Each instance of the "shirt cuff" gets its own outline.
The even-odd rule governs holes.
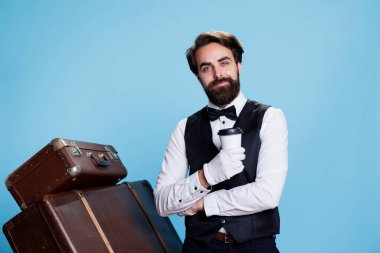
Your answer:
[[[204,198],[204,207],[205,213],[207,217],[220,214],[219,206],[217,202],[217,197],[216,192],[211,192],[213,193],[207,194]]]
[[[196,195],[203,196],[210,192],[212,190],[203,187],[201,183],[200,182],[198,173],[200,172],[198,170],[194,175],[192,179],[191,179],[189,183],[190,187],[190,192],[193,196]]]
[[[179,201],[178,205],[183,205],[192,204],[202,197],[203,197],[208,194],[211,190],[203,187],[200,182],[198,174],[198,171],[187,178],[186,183],[187,190],[185,190],[181,196],[178,196]]]

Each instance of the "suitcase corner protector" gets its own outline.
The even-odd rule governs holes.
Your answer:
[[[22,211],[26,210],[28,207],[28,205],[24,202],[22,203],[21,203],[20,207]]]
[[[12,186],[12,183],[10,179],[9,180],[9,175],[5,180],[5,185],[8,191]]]
[[[65,140],[61,138],[57,138],[53,139],[50,143],[53,147],[54,152],[55,151],[59,150],[64,147],[68,145],[66,141],[67,140]]]

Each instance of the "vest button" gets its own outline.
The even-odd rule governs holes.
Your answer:
[[[197,190],[198,189],[196,185],[194,188],[194,190]]]
[[[182,202],[181,198],[179,201],[180,202]]]
[[[226,222],[223,218],[223,220],[221,220],[221,223],[224,224]]]
[[[201,190],[200,193],[203,193],[203,190]]]

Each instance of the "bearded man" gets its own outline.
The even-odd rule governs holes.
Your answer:
[[[202,85],[209,100],[208,105],[187,118],[179,122],[170,139],[154,193],[156,207],[161,217],[176,214],[185,216],[186,234],[182,252],[187,253],[206,252],[251,252],[255,253],[278,252],[275,239],[280,230],[280,222],[278,206],[285,182],[288,168],[288,134],[286,120],[282,110],[247,99],[240,90],[239,77],[242,71],[242,55],[244,51],[242,46],[235,36],[226,32],[218,31],[201,33],[186,53],[190,68]],[[242,147],[222,150],[218,130],[236,127],[243,129]]]

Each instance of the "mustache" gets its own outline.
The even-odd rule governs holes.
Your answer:
[[[211,89],[221,83],[226,81],[231,85],[233,82],[232,78],[228,77],[221,77],[223,78],[218,78],[214,80],[209,83],[209,86]]]

